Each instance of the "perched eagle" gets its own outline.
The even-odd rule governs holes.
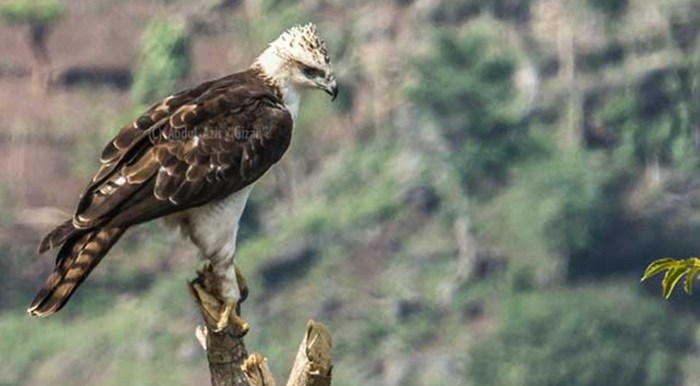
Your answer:
[[[234,264],[238,224],[254,183],[279,161],[289,146],[302,91],[306,89],[322,89],[336,99],[337,87],[325,43],[317,35],[315,25],[292,27],[276,39],[259,55],[247,70],[220,78],[172,95],[157,103],[132,123],[123,128],[102,152],[99,169],[80,196],[74,216],[50,232],[40,244],[39,253],[60,246],[55,267],[28,309],[30,316],[47,316],[60,310],[79,286],[129,227],[159,218],[179,227],[199,249],[219,281],[216,295],[226,307],[222,319],[229,318],[241,295]],[[229,321],[221,320],[223,326]]]

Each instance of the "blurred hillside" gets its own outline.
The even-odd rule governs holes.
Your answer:
[[[334,338],[334,385],[699,386],[698,296],[661,300],[658,282],[638,284],[645,264],[662,256],[689,257],[700,252],[700,181],[698,177],[700,130],[700,0],[496,0],[292,1],[70,0],[45,32],[48,61],[36,60],[36,47],[26,43],[30,28],[8,15],[0,26],[0,205],[0,385],[207,385],[207,364],[192,332],[200,319],[184,284],[197,266],[195,249],[154,223],[130,231],[60,314],[45,320],[29,320],[23,311],[53,264],[52,256],[35,255],[41,236],[71,212],[77,196],[93,172],[102,146],[151,99],[248,66],[269,41],[293,24],[314,21],[327,41],[342,93],[333,105],[320,92],[306,96],[288,156],[257,185],[245,214],[237,258],[250,283],[251,295],[242,310],[253,326],[246,344],[267,355],[277,376],[285,376],[308,317],[328,324]],[[36,71],[48,71],[52,80],[45,90]],[[149,57],[153,44],[166,52]]]

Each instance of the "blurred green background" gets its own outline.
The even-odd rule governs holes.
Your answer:
[[[185,0],[0,0],[0,385],[207,385],[206,361],[192,333],[200,318],[184,285],[198,265],[194,248],[154,223],[129,231],[61,313],[46,320],[29,319],[23,311],[52,265],[52,256],[37,256],[35,249],[42,235],[71,212],[78,194],[94,171],[101,147],[144,106],[176,90],[246,67],[267,43],[292,24],[314,21],[328,44],[342,92],[332,105],[321,92],[306,96],[287,157],[257,185],[244,216],[237,259],[249,280],[251,295],[242,310],[252,326],[247,347],[267,356],[280,382],[286,377],[308,318],[327,323],[334,335],[334,385],[615,386],[700,386],[699,323],[700,298],[678,294],[670,301],[662,300],[658,278],[642,285],[638,280],[646,264],[661,257],[683,258],[700,254],[700,38],[700,0],[395,0],[391,1],[307,0],[301,1]]]

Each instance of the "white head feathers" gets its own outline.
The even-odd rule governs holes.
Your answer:
[[[337,95],[337,87],[330,63],[330,57],[324,41],[317,34],[317,29],[314,24],[310,23],[303,26],[297,25],[284,32],[267,47],[254,62],[253,68],[258,70],[267,82],[278,89],[293,115],[298,107],[299,93],[304,89],[321,89],[333,96]]]
[[[264,75],[272,78],[276,78],[288,71],[290,66],[298,66],[302,65],[323,70],[330,70],[330,58],[325,43],[317,34],[317,28],[313,23],[309,23],[303,26],[297,25],[290,28],[269,44],[268,48],[256,59],[254,65],[263,70]]]
[[[313,23],[309,23],[303,26],[297,25],[292,27],[283,33],[274,41],[270,43],[270,47],[276,50],[279,55],[289,59],[296,60],[305,64],[317,67],[322,67],[327,66],[330,62],[330,58],[325,43],[317,34],[317,28]]]

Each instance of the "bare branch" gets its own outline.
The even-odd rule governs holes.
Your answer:
[[[289,379],[286,386],[328,386],[331,382],[331,373],[332,369],[331,358],[331,354],[332,342],[330,334],[326,326],[320,323],[310,320],[307,325],[307,330],[299,348]]]

